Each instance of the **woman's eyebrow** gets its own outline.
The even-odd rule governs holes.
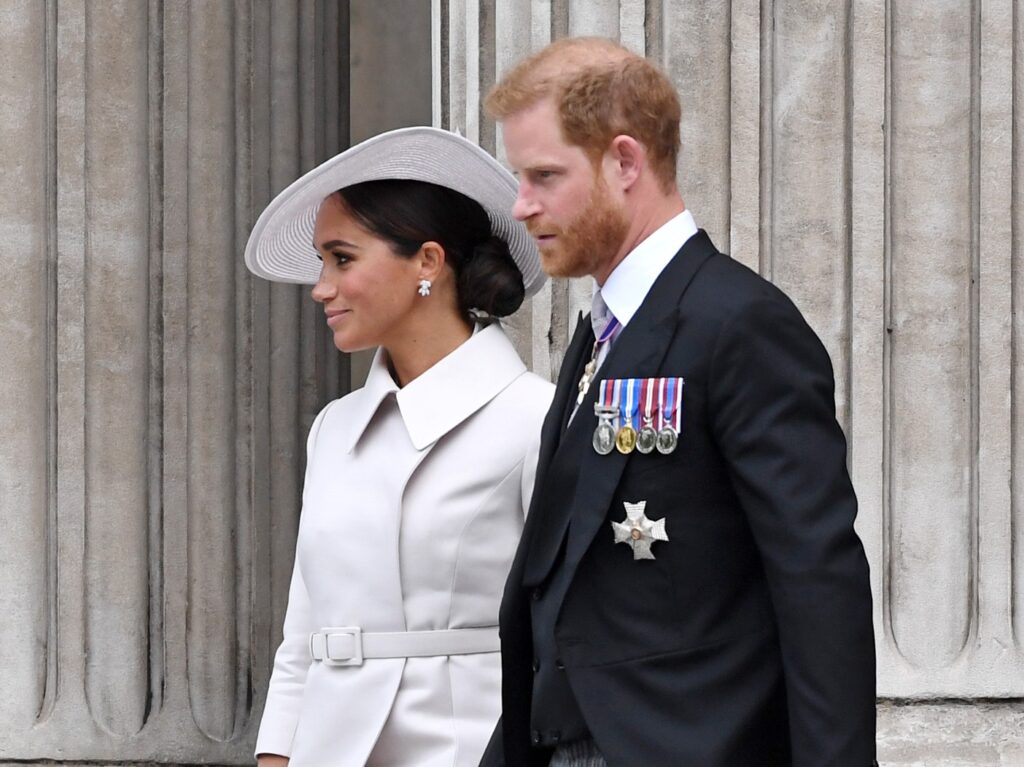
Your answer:
[[[361,247],[357,245],[343,240],[339,240],[335,239],[324,243],[318,247],[314,241],[314,249],[331,250],[338,247],[357,249]]]

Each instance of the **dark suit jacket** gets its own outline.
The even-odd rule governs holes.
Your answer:
[[[550,753],[531,748],[532,643],[529,602],[533,590],[543,588],[557,560],[574,574],[554,631],[564,670],[588,727],[611,767],[870,767],[875,755],[875,668],[868,566],[853,525],[857,505],[846,467],[846,441],[835,419],[833,372],[825,349],[788,297],[758,275],[717,251],[703,230],[689,240],[660,275],[645,301],[614,343],[597,379],[684,376],[683,422],[678,449],[672,454],[598,455],[593,449],[595,385],[566,430],[579,375],[594,339],[588,320],[581,321],[563,364],[553,405],[544,424],[535,492],[521,542],[505,590],[500,618],[503,661],[503,714],[482,765],[547,765]],[[648,519],[665,519],[669,541],[654,543],[655,560],[634,560],[628,544],[615,545],[611,523],[625,518],[624,502],[643,501]]]

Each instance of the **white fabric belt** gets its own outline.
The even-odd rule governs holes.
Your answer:
[[[363,633],[360,627],[326,627],[310,635],[309,648],[312,659],[332,666],[348,666],[361,665],[364,659],[422,657],[500,652],[500,644],[497,626],[443,630]]]

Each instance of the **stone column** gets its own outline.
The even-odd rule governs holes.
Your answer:
[[[688,206],[719,247],[779,284],[795,300],[828,347],[836,372],[838,417],[851,442],[850,463],[862,507],[858,524],[873,568],[880,695],[880,760],[889,765],[990,765],[1024,763],[1024,527],[1020,439],[1024,426],[1017,397],[1024,395],[1016,370],[1022,326],[1015,307],[1024,297],[1018,276],[1024,213],[1017,194],[1022,173],[1020,120],[1023,43],[1020,1],[943,0],[927,4],[826,0],[737,0],[702,3],[668,0],[435,0],[435,122],[462,131],[502,157],[499,135],[479,107],[483,94],[513,62],[561,35],[594,34],[611,37],[658,62],[678,86],[683,100],[682,151],[678,179]],[[516,341],[536,371],[554,376],[579,311],[589,308],[590,284],[556,280],[515,318]]]
[[[347,143],[348,3],[332,0],[263,3],[250,0],[6,0],[0,7],[0,93],[5,118],[0,122],[0,365],[0,515],[0,611],[0,761],[65,761],[247,764],[285,604],[299,503],[305,432],[321,405],[349,387],[348,363],[335,351],[303,289],[252,280],[240,259],[249,228],[273,193]]]

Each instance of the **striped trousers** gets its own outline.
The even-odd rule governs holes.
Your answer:
[[[586,739],[566,744],[559,745],[556,749],[550,762],[550,767],[607,767],[607,764],[601,753],[592,739]]]

